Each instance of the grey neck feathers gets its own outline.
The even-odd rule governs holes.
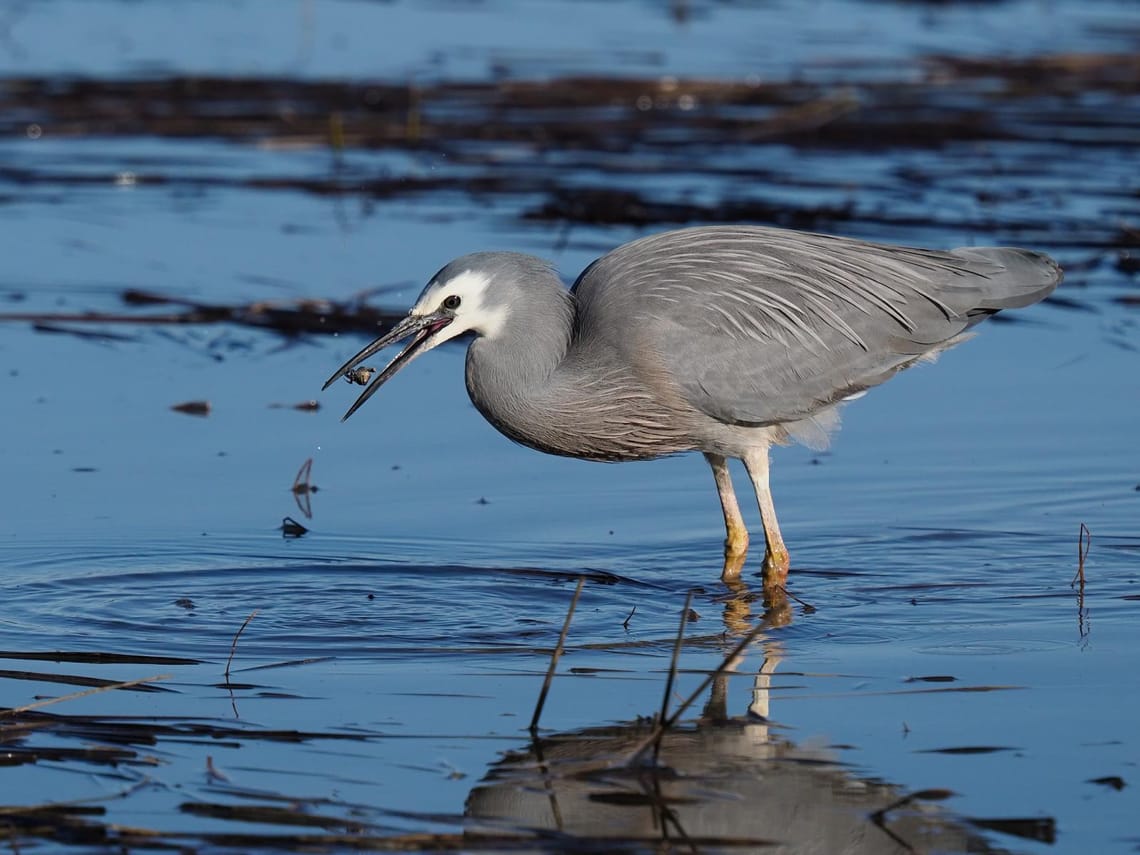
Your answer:
[[[645,459],[687,449],[692,445],[679,435],[676,420],[653,403],[655,399],[619,360],[607,359],[604,347],[579,341],[575,335],[576,304],[573,297],[555,280],[557,288],[535,288],[532,284],[512,302],[510,314],[496,338],[479,337],[469,346],[466,363],[466,382],[471,399],[487,420],[510,439],[544,452],[597,460]]]

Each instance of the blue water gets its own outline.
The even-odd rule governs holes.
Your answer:
[[[404,373],[346,424],[338,419],[358,390],[340,385],[320,395],[322,380],[363,343],[360,337],[285,339],[230,327],[97,326],[129,339],[99,341],[1,325],[0,562],[6,577],[0,667],[128,680],[169,672],[168,693],[107,693],[47,708],[61,714],[164,716],[330,735],[306,741],[167,739],[155,744],[146,787],[108,803],[106,821],[176,832],[235,830],[240,825],[185,814],[181,802],[228,798],[205,771],[209,761],[236,787],[444,817],[383,819],[395,829],[460,829],[466,801],[509,751],[528,751],[524,730],[579,572],[613,574],[586,586],[541,724],[551,735],[628,722],[657,710],[684,592],[699,586],[678,691],[685,695],[764,609],[743,617],[718,579],[723,531],[711,477],[699,456],[615,467],[546,457],[508,443],[479,417],[462,388],[462,348],[443,348]],[[985,831],[989,844],[1029,852],[1130,852],[1138,840],[1136,688],[1140,556],[1140,384],[1136,310],[1115,302],[1136,283],[1109,263],[1080,268],[1093,249],[1064,242],[1082,225],[1134,221],[1138,175],[1118,149],[1080,148],[1019,181],[1031,195],[981,206],[970,194],[1005,174],[966,169],[971,162],[1017,170],[1034,163],[1033,150],[833,154],[775,145],[718,156],[790,173],[798,162],[823,188],[769,187],[771,198],[852,199],[860,212],[896,211],[896,222],[854,218],[848,233],[923,244],[1028,242],[1075,266],[1060,294],[1082,305],[1040,304],[853,403],[830,451],[776,450],[772,484],[792,562],[790,614],[778,618],[728,679],[728,713],[744,715],[762,659],[778,660],[768,690],[773,732],[795,746],[830,745],[847,785],[953,789],[941,818],[1056,818],[1055,845]],[[1130,3],[1017,2],[952,6],[859,2],[696,4],[681,24],[659,3],[79,3],[56,0],[8,9],[0,75],[270,74],[387,79],[488,78],[504,63],[518,77],[603,71],[621,75],[836,75],[848,59],[868,78],[931,53],[1048,52],[1135,49],[1140,18]],[[41,138],[0,141],[3,162],[37,173],[106,176],[105,183],[0,182],[0,307],[5,311],[120,311],[118,292],[132,286],[213,302],[338,298],[385,284],[384,305],[403,308],[447,259],[480,248],[525,249],[553,258],[569,280],[600,251],[642,233],[630,227],[577,227],[566,245],[557,229],[515,219],[534,199],[410,198],[373,205],[288,191],[192,187],[189,178],[327,174],[328,153],[189,140],[53,138],[49,127]],[[110,797],[125,785],[101,768],[45,763],[0,768],[0,805]],[[159,654],[200,661],[181,665],[51,663],[20,657],[42,650]],[[431,157],[355,150],[346,154],[361,170],[447,170]],[[0,704],[13,707],[76,687],[1,677]],[[722,198],[736,179],[680,171],[671,192]],[[313,458],[312,519],[297,507],[289,485],[304,460]],[[741,769],[775,774],[758,743],[724,750]],[[1083,601],[1073,587],[1080,524],[1092,531]],[[232,693],[219,686],[235,632],[257,610],[237,645],[233,677],[253,684]],[[159,187],[114,179],[149,169],[187,179]],[[918,165],[936,180],[910,191],[891,176]],[[172,404],[209,399],[206,419],[172,412]],[[312,529],[298,541],[280,537],[284,515]],[[323,406],[315,414],[275,406],[314,398]],[[929,753],[977,745],[1009,749],[985,754]],[[1123,791],[1087,782],[1118,774]],[[1010,218],[1032,222],[1021,234],[1001,227]],[[758,594],[757,555],[745,583]]]
[[[159,5],[110,0],[50,0],[11,7],[6,14],[6,34],[0,55],[0,74],[150,75],[176,73],[427,79],[488,78],[507,68],[524,76],[564,73],[650,75],[764,76],[796,67],[809,77],[821,67],[851,61],[882,66],[931,54],[1027,56],[1048,51],[1131,49],[1136,31],[1136,11],[1127,0],[1080,2],[1021,0],[989,4],[932,5],[830,0],[725,3],[605,2],[446,2],[410,3],[361,0],[240,0],[177,0]],[[690,13],[678,21],[676,9]]]

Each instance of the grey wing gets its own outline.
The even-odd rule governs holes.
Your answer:
[[[693,407],[723,422],[747,425],[770,425],[805,419],[829,405],[876,385],[919,359],[952,345],[966,329],[1001,309],[1028,305],[1047,296],[1061,279],[1060,269],[1048,256],[1013,248],[979,248],[942,252],[866,243],[842,238],[759,227],[703,227],[660,234],[624,245],[595,262],[574,285],[583,330],[614,348],[652,384],[669,386]]]

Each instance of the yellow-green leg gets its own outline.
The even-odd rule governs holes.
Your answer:
[[[765,585],[783,584],[787,577],[790,564],[788,552],[780,532],[769,484],[769,458],[768,447],[749,451],[743,458],[744,463],[755,489],[766,540],[766,551],[763,568]]]
[[[727,459],[723,456],[705,452],[704,456],[712,469],[722,508],[726,531],[724,563],[722,578],[726,580],[738,578],[745,561],[749,544],[749,534],[739,507],[732,484]]]

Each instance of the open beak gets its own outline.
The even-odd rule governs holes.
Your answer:
[[[370,398],[388,380],[419,355],[432,349],[442,341],[435,335],[455,320],[450,315],[432,314],[424,316],[409,315],[385,335],[375,340],[342,365],[323,385],[322,392],[366,359],[393,344],[409,337],[414,336],[398,355],[375,377],[341,419],[346,420]]]

